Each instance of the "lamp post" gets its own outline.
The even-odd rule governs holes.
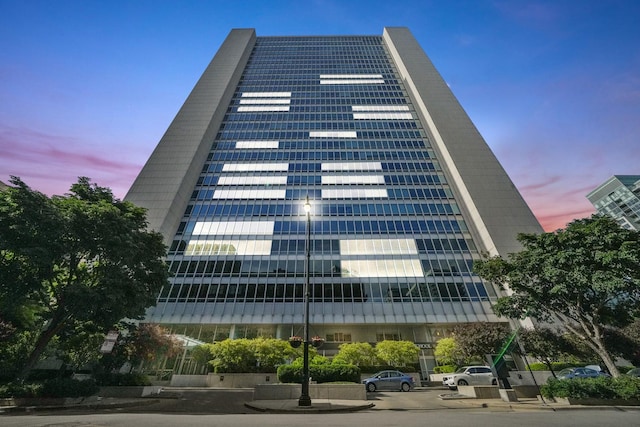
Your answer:
[[[307,407],[311,406],[311,399],[309,393],[309,340],[309,311],[310,289],[310,248],[311,220],[310,216],[311,208],[308,195],[304,207],[307,217],[306,251],[305,272],[304,299],[304,327],[303,360],[303,374],[301,395],[298,401],[298,406],[303,406]]]

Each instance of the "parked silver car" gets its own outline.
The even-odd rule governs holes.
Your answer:
[[[453,390],[457,388],[457,386],[476,385],[497,385],[497,380],[493,375],[491,368],[487,366],[466,366],[458,369],[455,373],[449,374],[443,377],[443,385],[448,387]]]
[[[640,377],[640,368],[634,368],[630,370],[625,374],[628,376],[636,377]]]
[[[557,378],[560,379],[586,378],[594,378],[602,376],[609,376],[609,374],[589,368],[585,367],[574,367],[572,368],[566,368],[562,370],[557,374]]]
[[[386,370],[377,373],[371,377],[362,381],[368,392],[373,392],[377,390],[391,390],[410,391],[415,385],[412,377],[396,370]]]

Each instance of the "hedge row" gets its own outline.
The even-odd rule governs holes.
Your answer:
[[[356,366],[352,365],[330,364],[324,365],[311,365],[309,368],[309,373],[312,381],[319,383],[336,382],[351,382],[360,383],[360,369]],[[293,365],[281,365],[277,371],[279,381],[283,383],[302,383],[303,375],[303,370],[301,366]]]
[[[34,383],[9,383],[0,386],[0,398],[40,397],[59,398],[64,397],[79,397],[90,396],[98,392],[99,388],[94,380],[77,380],[69,378],[54,378],[42,382]]]
[[[547,383],[540,387],[542,396],[549,398],[557,397],[582,399],[587,398],[610,399],[640,399],[640,378],[626,376],[622,376],[617,378],[608,377],[586,378],[563,380],[558,380],[550,378]]]

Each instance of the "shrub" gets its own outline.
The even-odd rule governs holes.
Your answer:
[[[434,373],[438,374],[441,373],[450,373],[455,372],[456,368],[457,368],[456,365],[442,365],[440,366],[436,366],[434,369]]]
[[[318,383],[337,382],[351,382],[360,383],[360,369],[354,365],[340,364],[324,364],[322,365],[311,365],[309,368],[311,380]],[[285,383],[301,383],[303,376],[302,367],[297,365],[281,365],[277,371],[279,381]]]
[[[102,373],[96,375],[96,381],[99,386],[144,386],[151,385],[149,378],[145,375],[141,373]]]
[[[580,366],[584,366],[584,363],[578,363],[556,362],[552,362],[551,365],[552,369],[556,372],[568,367]],[[543,363],[530,363],[529,368],[533,371],[548,371],[549,367]]]
[[[640,399],[640,379],[631,377],[621,377],[617,378],[605,377],[599,377],[597,378],[586,378],[563,380],[549,379],[547,383],[541,387],[541,393],[543,397],[554,398],[554,397],[583,399],[588,398],[611,399]]]
[[[99,388],[94,380],[77,380],[69,378],[57,378],[45,381],[42,385],[39,395],[43,397],[77,397],[90,396],[98,392]]]
[[[414,365],[404,366],[395,367],[390,365],[370,365],[360,366],[361,373],[369,373],[373,374],[385,370],[398,370],[405,373],[410,372],[420,372],[421,369],[418,363]]]
[[[0,386],[0,398],[22,398],[35,397],[39,396],[42,388],[42,383],[22,383],[12,382]]]

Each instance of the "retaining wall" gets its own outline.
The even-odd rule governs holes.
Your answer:
[[[309,394],[312,399],[360,400],[367,400],[367,396],[365,388],[363,384],[309,384]],[[280,400],[299,399],[301,392],[301,384],[260,384],[255,386],[253,400]]]

